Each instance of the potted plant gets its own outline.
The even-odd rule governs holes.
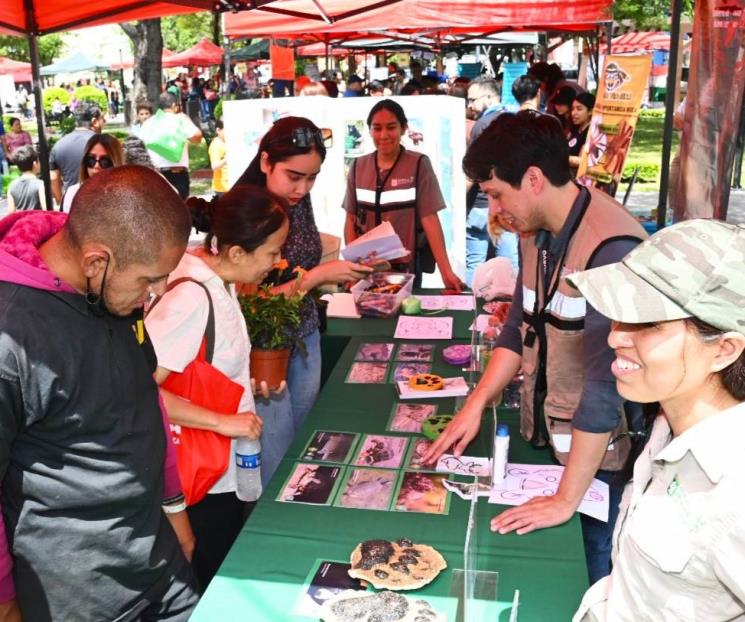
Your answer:
[[[304,296],[302,292],[286,296],[282,293],[272,293],[270,285],[261,286],[255,293],[244,294],[239,297],[241,308],[246,322],[251,343],[250,371],[258,386],[264,380],[270,388],[277,388],[282,380],[286,380],[290,354],[293,347],[304,348],[304,343],[294,334],[294,330],[300,326],[301,320],[300,311]]]

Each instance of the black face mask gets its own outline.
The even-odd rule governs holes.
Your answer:
[[[97,317],[102,317],[109,313],[105,303],[105,288],[107,275],[110,262],[110,256],[107,254],[106,264],[100,288],[98,293],[92,292],[90,284],[90,277],[87,278],[85,300],[92,313]]]

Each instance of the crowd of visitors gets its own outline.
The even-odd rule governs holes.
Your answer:
[[[183,77],[167,85],[157,103],[140,102],[130,136],[121,140],[106,132],[104,113],[88,101],[73,106],[76,128],[56,142],[49,157],[54,205],[47,205],[34,143],[18,117],[0,131],[1,154],[22,173],[8,188],[10,214],[0,221],[0,336],[5,354],[0,363],[0,469],[3,475],[0,529],[0,620],[96,619],[185,621],[230,549],[253,505],[238,498],[234,461],[201,499],[188,505],[179,481],[169,425],[212,431],[225,439],[261,439],[263,484],[267,484],[319,395],[322,367],[318,308],[310,295],[302,301],[300,326],[283,329],[303,344],[291,352],[286,382],[273,391],[252,381],[249,334],[236,296],[262,285],[284,294],[355,282],[373,272],[375,266],[341,260],[321,262],[322,248],[310,196],[334,136],[302,116],[281,117],[260,139],[255,157],[231,188],[224,124],[218,118],[210,141],[211,197],[190,197],[188,145],[201,142],[219,95],[217,84]],[[505,110],[500,81],[488,76],[442,84],[417,60],[406,71],[390,65],[388,80],[366,82],[358,76],[297,80],[295,96],[371,97],[367,126],[376,151],[351,161],[343,203],[346,243],[388,220],[411,252],[391,267],[417,275],[438,268],[447,290],[462,291],[477,267],[496,254],[510,259],[518,275],[511,308],[485,372],[459,412],[421,460],[431,464],[446,450],[461,455],[481,427],[483,411],[522,370],[520,432],[535,446],[549,447],[565,471],[556,493],[501,512],[490,522],[493,532],[522,534],[564,523],[573,516],[593,477],[609,484],[609,521],[581,516],[590,587],[574,620],[737,619],[745,615],[745,577],[741,546],[745,505],[737,493],[743,465],[738,432],[745,394],[745,317],[740,304],[745,292],[738,275],[745,253],[745,229],[712,221],[687,221],[648,237],[636,219],[609,195],[574,180],[596,99],[547,63],[536,63],[511,86],[518,110]],[[401,145],[409,123],[401,105],[385,96],[436,93],[461,97],[468,130],[463,172],[468,181],[465,284],[451,267],[438,214],[447,207],[429,157]],[[210,363],[242,391],[236,414],[228,416],[184,399],[169,389],[169,381],[200,358],[210,338]],[[206,234],[199,246],[185,250],[192,229]],[[241,77],[230,76],[231,93],[247,88]],[[198,123],[183,111],[198,105]]]

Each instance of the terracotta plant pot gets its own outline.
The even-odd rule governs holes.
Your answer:
[[[281,382],[287,378],[287,374],[291,349],[273,350],[263,350],[252,348],[250,356],[250,376],[255,379],[257,388],[263,380],[265,381],[270,389],[274,389],[278,388]]]

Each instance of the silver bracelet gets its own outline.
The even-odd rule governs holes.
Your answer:
[[[185,501],[182,501],[177,504],[173,505],[162,505],[163,511],[167,514],[173,514],[181,512],[185,510],[187,506]]]

